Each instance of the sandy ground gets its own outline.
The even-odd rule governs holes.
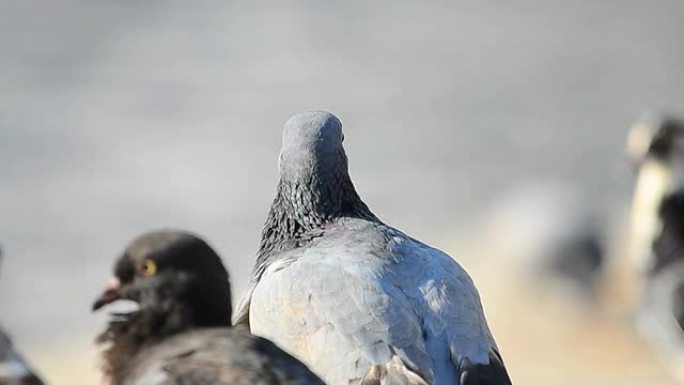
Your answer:
[[[94,384],[95,362],[92,341],[106,316],[89,314],[89,303],[108,279],[111,262],[132,237],[151,228],[170,226],[187,228],[203,234],[219,251],[232,272],[236,296],[244,290],[266,209],[274,193],[280,130],[289,114],[310,108],[326,108],[338,114],[344,123],[352,174],[365,201],[386,221],[434,245],[458,252],[453,246],[487,206],[521,180],[545,178],[569,180],[581,187],[601,217],[625,202],[632,182],[621,153],[627,125],[647,108],[677,108],[684,99],[683,3],[677,0],[580,2],[527,0],[506,5],[489,2],[348,2],[332,4],[309,1],[261,2],[96,2],[76,0],[45,1],[0,2],[0,241],[5,252],[0,283],[0,320],[12,333],[17,344],[53,384]],[[622,328],[590,317],[574,326],[559,326],[524,292],[511,301],[491,270],[478,270],[477,262],[488,258],[475,248],[473,253],[458,258],[478,276],[491,320],[514,376],[529,383],[616,383],[631,375],[647,384],[660,373],[638,343],[622,342]],[[578,348],[574,335],[582,335],[596,350]],[[539,329],[539,345],[528,341]]]

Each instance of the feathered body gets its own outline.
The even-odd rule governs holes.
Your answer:
[[[130,313],[114,313],[105,331],[98,337],[98,342],[107,346],[103,354],[103,368],[107,379],[111,385],[323,385],[322,381],[304,365],[269,341],[252,335],[246,331],[231,328],[231,314],[230,287],[227,272],[218,256],[204,241],[189,233],[166,230],[146,234],[132,243],[116,263],[114,282],[95,303],[94,310],[120,299],[133,300],[140,308]]]
[[[412,238],[380,221],[359,198],[347,171],[347,161],[342,145],[341,123],[332,115],[323,111],[295,115],[286,124],[280,160],[281,180],[263,232],[261,246],[250,288],[239,307],[235,322],[248,325],[254,333],[269,338],[299,358],[331,385],[352,384],[506,384],[510,383],[493,338],[486,324],[478,293],[467,273],[449,256]]]

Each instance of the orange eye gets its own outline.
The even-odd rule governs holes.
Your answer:
[[[149,259],[146,259],[143,263],[141,267],[142,274],[147,277],[148,277],[152,276],[156,274],[157,268],[156,264],[153,260]]]

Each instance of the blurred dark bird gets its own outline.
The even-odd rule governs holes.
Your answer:
[[[5,385],[42,385],[43,383],[40,379],[26,363],[22,357],[14,350],[10,338],[0,329],[0,384]]]
[[[9,336],[0,327],[0,385],[42,385],[43,382],[14,348]],[[0,250],[0,263],[2,260],[2,250]]]
[[[633,125],[628,136],[626,151],[630,160],[635,167],[639,167],[646,161],[653,158],[665,161],[672,161],[677,157],[681,157],[684,143],[684,121],[677,117],[670,115],[650,116],[645,117]]]
[[[650,268],[650,274],[655,275],[679,261],[684,263],[684,190],[678,190],[666,196],[661,205],[659,210],[660,226],[661,230],[653,244],[652,262]]]
[[[637,325],[640,333],[665,360],[680,379],[684,382],[684,336],[682,311],[684,299],[684,120],[671,116],[648,117],[633,127],[629,135],[627,150],[633,164],[637,167],[638,173],[632,201],[629,250],[632,264],[634,281],[630,281],[637,294],[638,305],[636,311]]]
[[[659,211],[659,217],[661,221],[661,229],[653,245],[653,263],[650,269],[642,300],[642,304],[637,315],[638,324],[641,332],[680,378],[684,382],[684,190],[678,190],[665,198]]]
[[[637,325],[641,334],[654,350],[658,354],[680,381],[684,381],[684,259],[679,259],[667,268],[654,274],[647,283],[641,305],[637,313]]]
[[[333,115],[322,110],[294,115],[285,124],[280,161],[280,181],[264,229],[250,288],[243,298],[236,316],[236,324],[248,325],[253,333],[267,337],[293,353],[331,384],[459,384],[464,385],[511,384],[495,342],[485,320],[478,292],[464,269],[448,255],[422,243],[380,221],[359,197],[348,174],[341,122]]]
[[[97,342],[108,345],[103,354],[105,374],[111,384],[143,385],[164,384],[204,385],[215,384],[257,384],[261,385],[290,384],[324,384],[307,367],[269,341],[249,334],[245,331],[231,328],[231,299],[229,278],[219,256],[203,240],[187,232],[166,230],[147,233],[132,242],[115,264],[115,277],[93,306],[94,311],[117,300],[128,300],[137,303],[138,309],[128,313],[112,313],[108,326]]]
[[[497,266],[517,275],[536,292],[553,293],[549,298],[556,301],[558,294],[581,304],[592,303],[597,299],[606,264],[605,242],[598,210],[575,183],[568,181],[543,179],[523,181],[498,193],[480,214],[476,224],[470,226],[471,234],[461,242],[469,245],[470,254],[480,253],[495,261]]]
[[[627,152],[633,165],[637,168],[637,179],[634,190],[631,209],[630,242],[630,258],[636,269],[642,273],[653,268],[651,259],[651,246],[657,234],[660,225],[658,215],[658,210],[666,195],[676,190],[684,187],[684,120],[669,116],[647,117],[634,125],[628,137]]]
[[[585,232],[575,234],[576,238],[567,240],[565,242],[558,245],[554,253],[550,254],[550,259],[541,267],[552,275],[560,279],[573,283],[575,287],[589,295],[594,294],[605,260],[601,236],[598,231],[591,227],[588,227]]]

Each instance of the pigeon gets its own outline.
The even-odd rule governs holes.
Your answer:
[[[43,385],[44,383],[15,349],[9,336],[0,327],[0,384],[5,385]],[[2,259],[2,251],[0,248],[0,262]]]
[[[636,317],[637,325],[641,334],[660,355],[680,380],[684,381],[684,190],[678,190],[665,197],[658,212],[661,228],[652,246],[652,263],[648,271],[645,287],[642,294],[641,304],[637,311]]]
[[[285,124],[279,162],[280,181],[264,227],[252,279],[235,315],[234,324],[248,326],[253,333],[270,339],[297,357],[331,385],[355,384],[370,385],[430,384],[495,385],[511,383],[499,351],[485,319],[478,292],[465,270],[450,256],[411,237],[381,221],[360,198],[349,176],[347,159],[343,146],[342,123],[332,114],[322,110],[293,115]]]
[[[14,349],[10,339],[0,328],[0,384],[7,385],[44,385],[43,381],[38,377],[25,361]]]
[[[633,194],[630,218],[630,258],[635,270],[640,274],[645,274],[652,266],[654,261],[650,260],[652,243],[657,235],[659,227],[658,209],[666,196],[676,190],[684,187],[684,120],[668,115],[653,117],[646,117],[632,127],[628,138],[627,151],[632,162],[637,168],[637,179]]]
[[[112,313],[107,328],[98,338],[98,342],[106,345],[103,355],[103,370],[111,385],[226,385],[230,384],[241,385],[253,384],[262,385],[323,385],[322,381],[304,365],[269,341],[231,327],[231,294],[228,274],[219,257],[210,246],[198,237],[188,232],[173,230],[161,230],[144,234],[133,241],[115,263],[115,277],[92,306],[94,311],[116,301],[127,300],[137,304],[137,311]]]
[[[679,259],[666,268],[654,274],[647,283],[641,304],[637,311],[635,318],[639,333],[651,347],[661,358],[671,371],[680,381],[684,381],[684,259]]]

